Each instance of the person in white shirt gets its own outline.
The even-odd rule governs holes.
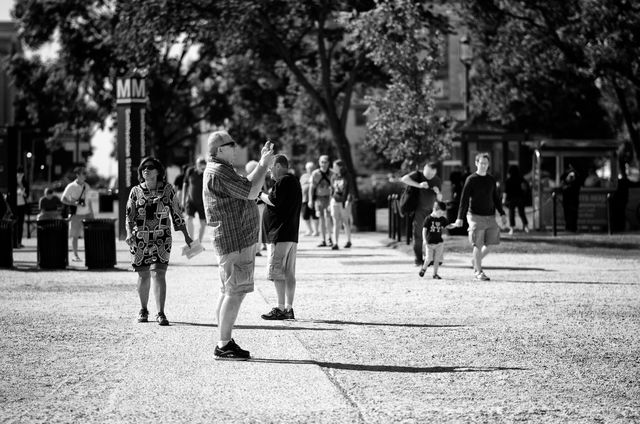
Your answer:
[[[90,188],[86,181],[86,170],[82,167],[75,167],[74,172],[76,179],[67,185],[62,196],[62,203],[71,207],[71,211],[69,219],[69,234],[72,239],[73,256],[72,261],[77,262],[81,261],[78,252],[78,240],[83,231],[83,219],[89,219],[93,218],[93,211],[91,203],[86,201],[87,196]]]

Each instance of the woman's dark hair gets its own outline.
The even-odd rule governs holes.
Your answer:
[[[137,171],[138,176],[138,180],[140,183],[144,182],[144,178],[142,174],[143,167],[148,164],[152,164],[158,172],[158,178],[157,178],[159,182],[166,182],[165,177],[166,179],[166,173],[165,168],[159,160],[153,157],[144,157],[141,161]]]
[[[517,165],[511,165],[508,170],[508,173],[511,177],[516,178],[520,177],[520,173],[519,168]]]

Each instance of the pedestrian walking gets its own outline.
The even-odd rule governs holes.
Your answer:
[[[305,164],[305,173],[300,178],[300,183],[302,191],[302,218],[308,231],[303,234],[306,236],[319,236],[318,227],[318,219],[312,206],[310,208],[309,195],[309,189],[311,182],[311,178],[314,167],[314,163],[310,161]]]
[[[14,216],[15,220],[14,227],[14,235],[13,246],[16,248],[23,248],[22,239],[23,236],[25,216],[28,208],[28,200],[30,193],[30,185],[25,175],[24,168],[20,165],[16,171],[16,188],[13,198],[15,205]]]
[[[495,178],[488,173],[490,161],[488,153],[481,152],[476,155],[475,160],[476,172],[467,178],[462,192],[460,206],[455,226],[460,228],[463,224],[463,216],[467,214],[469,240],[473,248],[473,258],[472,263],[476,279],[486,281],[490,280],[483,271],[482,260],[489,252],[489,245],[498,245],[500,241],[500,232],[495,217],[496,209],[501,216],[502,226],[506,225],[506,217],[498,195]]]
[[[407,185],[418,189],[418,194],[417,205],[412,217],[413,221],[412,225],[413,235],[413,248],[415,256],[415,265],[421,266],[424,260],[423,255],[423,251],[422,226],[426,217],[432,212],[433,205],[436,200],[441,200],[442,196],[441,191],[442,184],[441,180],[437,175],[437,163],[431,162],[424,165],[422,172],[418,171],[414,171],[401,177],[401,182]]]
[[[333,227],[334,243],[331,250],[339,250],[339,235],[342,228],[344,226],[347,241],[343,247],[348,248],[352,247],[351,240],[352,216],[352,189],[349,178],[347,169],[342,160],[336,160],[333,167],[333,171],[331,179],[331,194],[330,209],[333,222]]]
[[[289,162],[285,155],[277,154],[271,168],[271,175],[275,182],[269,194],[261,192],[260,197],[266,205],[264,216],[264,226],[268,244],[267,279],[273,282],[276,290],[277,304],[271,311],[260,316],[266,320],[291,320],[295,319],[293,304],[296,286],[296,279],[295,272],[301,208],[302,204],[302,189],[298,179],[294,175],[288,174]]]
[[[126,208],[126,241],[129,246],[132,257],[132,266],[138,274],[137,287],[141,308],[138,315],[138,322],[147,322],[149,314],[147,307],[151,282],[153,281],[155,299],[157,310],[156,320],[160,326],[168,326],[169,322],[165,314],[166,286],[166,273],[169,263],[172,244],[171,220],[175,231],[182,231],[186,244],[191,246],[192,240],[180,211],[179,202],[173,186],[167,183],[165,169],[160,161],[152,157],[146,157],[141,162],[137,171],[139,184],[131,188]]]
[[[195,166],[187,169],[183,182],[182,189],[182,204],[186,213],[186,225],[188,233],[195,235],[194,228],[194,219],[197,212],[199,220],[198,242],[202,242],[206,226],[206,220],[203,199],[203,175],[207,162],[204,157],[199,157],[196,161]]]
[[[51,188],[47,187],[44,192],[44,196],[39,199],[39,208],[40,212],[37,217],[37,220],[56,219],[62,219],[61,212],[63,205],[59,197],[56,196]]]
[[[93,208],[91,202],[86,202],[86,198],[90,187],[86,182],[86,171],[84,167],[76,167],[73,172],[76,178],[66,186],[61,199],[62,203],[69,206],[69,234],[72,239],[72,248],[73,256],[72,261],[76,262],[80,262],[81,260],[78,254],[78,241],[83,233],[83,220],[93,218]]]
[[[435,201],[432,210],[431,214],[426,217],[423,223],[422,237],[424,241],[425,259],[419,273],[419,277],[423,277],[429,266],[433,265],[433,279],[441,279],[438,273],[438,270],[443,261],[444,251],[444,241],[442,235],[444,228],[453,228],[453,225],[450,225],[446,217],[446,203],[439,201]]]
[[[332,229],[332,220],[330,214],[330,210],[331,180],[332,172],[329,168],[330,164],[329,158],[326,154],[319,157],[319,164],[320,168],[313,171],[311,175],[311,183],[309,187],[309,201],[308,206],[315,210],[316,215],[319,219],[322,241],[317,247],[333,246],[331,237]]]
[[[522,222],[523,231],[529,233],[528,222],[525,211],[526,198],[528,191],[528,184],[525,179],[521,176],[518,165],[511,165],[508,170],[508,176],[505,182],[505,189],[503,195],[503,204],[508,208],[509,214],[509,234],[512,235],[516,226],[515,219],[515,215],[516,209]]]
[[[250,358],[250,352],[239,347],[232,338],[232,331],[240,308],[246,294],[254,290],[254,275],[256,246],[259,231],[258,210],[255,200],[258,196],[264,183],[265,175],[273,160],[273,144],[268,141],[262,149],[260,161],[253,171],[246,177],[239,176],[233,168],[237,144],[226,131],[215,131],[208,137],[208,162],[204,175],[204,199],[207,224],[213,228],[213,245],[218,259],[221,291],[216,310],[216,315],[219,331],[219,340],[214,350],[215,359],[244,360]]]
[[[561,185],[563,212],[564,210],[565,227],[566,231],[577,232],[577,227],[579,204],[579,198],[581,186],[581,182],[577,170],[570,163],[567,170],[560,176]]]

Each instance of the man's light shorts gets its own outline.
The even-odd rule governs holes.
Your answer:
[[[79,237],[83,235],[83,219],[89,219],[93,218],[93,214],[75,215],[75,214],[70,217],[69,222],[69,237]]]
[[[249,293],[254,291],[254,272],[255,266],[256,244],[254,244],[241,250],[218,256],[219,270],[219,275],[221,284],[220,288],[222,293],[229,295],[237,295]]]
[[[426,249],[426,256],[428,261],[433,261],[434,263],[438,262],[443,262],[444,244],[442,241],[442,243],[432,244],[427,244]]]
[[[295,271],[297,252],[297,243],[293,242],[268,243],[267,278],[268,280],[277,281],[295,281]]]
[[[325,211],[329,208],[330,202],[330,198],[331,197],[328,196],[324,197],[317,197],[314,202],[314,207],[316,215],[318,218],[322,217]]]
[[[332,198],[330,204],[330,209],[331,215],[335,221],[335,219],[339,218],[341,222],[350,222],[352,217],[351,212],[351,203],[345,206],[343,203],[339,202]]]
[[[495,218],[495,215],[487,216],[468,214],[467,219],[469,226],[468,231],[469,241],[473,246],[480,247],[487,245],[498,245],[500,241],[500,231]]]

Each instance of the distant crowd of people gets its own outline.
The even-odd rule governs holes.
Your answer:
[[[137,322],[149,322],[149,295],[153,285],[156,310],[155,321],[162,326],[170,325],[165,310],[167,291],[166,275],[170,260],[174,232],[181,232],[187,245],[202,241],[209,226],[219,274],[220,294],[215,313],[218,326],[218,339],[214,352],[216,359],[243,360],[250,358],[250,352],[241,348],[232,337],[236,319],[246,294],[254,291],[255,256],[267,255],[267,279],[274,283],[277,303],[261,317],[266,320],[295,320],[293,305],[296,288],[296,262],[301,220],[304,224],[304,237],[318,237],[318,248],[347,249],[352,247],[352,208],[354,201],[353,179],[342,160],[331,161],[327,155],[321,155],[316,164],[308,161],[300,178],[296,178],[288,157],[275,152],[273,143],[267,141],[261,151],[259,159],[246,164],[243,175],[236,171],[237,142],[225,131],[216,131],[209,135],[207,156],[197,158],[192,166],[185,166],[172,185],[168,182],[164,165],[154,157],[142,158],[137,170],[138,184],[131,188],[126,205],[126,239],[131,255],[131,264],[137,275],[137,290],[140,306]],[[481,151],[475,157],[475,172],[452,176],[451,200],[459,206],[454,220],[447,219],[447,205],[443,200],[442,181],[437,174],[438,164],[430,161],[422,169],[402,175],[401,182],[413,189],[414,205],[408,214],[412,222],[414,260],[422,278],[431,267],[433,279],[441,279],[440,268],[444,261],[445,243],[444,232],[468,225],[468,237],[472,252],[471,261],[475,280],[486,281],[490,279],[484,271],[483,262],[491,247],[500,243],[500,229],[496,220],[496,213],[512,235],[518,213],[523,231],[529,231],[525,208],[530,189],[517,166],[511,166],[501,192],[495,178],[489,173],[490,155]],[[87,199],[86,169],[79,167],[74,170],[75,179],[66,186],[60,198],[48,187],[39,202],[39,219],[68,219],[72,244],[72,261],[79,261],[78,238],[82,236],[83,220],[94,217],[92,205]],[[580,180],[574,168],[570,166],[561,177],[566,229],[575,232]],[[4,197],[0,203],[0,215],[4,219],[14,219],[19,228],[23,225],[30,188],[23,169],[18,168],[15,211],[11,211]],[[16,231],[14,243],[20,248],[22,231]],[[341,233],[346,239],[340,244]]]

